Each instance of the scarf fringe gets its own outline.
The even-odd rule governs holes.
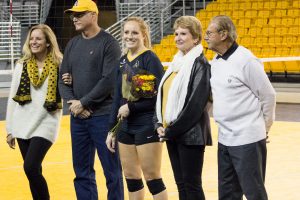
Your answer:
[[[19,103],[22,102],[23,104],[22,105],[26,104],[27,103],[32,101],[31,96],[29,95],[22,96],[16,95],[17,96],[13,97],[13,100]]]

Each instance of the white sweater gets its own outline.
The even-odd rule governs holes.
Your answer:
[[[211,63],[211,79],[210,79],[213,97],[213,115],[215,120],[219,126],[219,132],[218,139],[221,144],[228,146],[235,146],[253,143],[266,138],[266,132],[268,132],[275,118],[275,104],[276,106],[275,92],[264,70],[262,63],[247,49],[241,46],[239,46],[231,56],[227,60],[214,58]]]
[[[39,88],[34,88],[31,84],[30,88],[32,101],[22,106],[20,105],[12,99],[15,95],[17,91],[19,85],[22,72],[23,64],[18,63],[15,68],[12,81],[10,93],[8,100],[6,119],[6,129],[8,134],[12,134],[13,137],[18,138],[25,139],[29,139],[35,136],[45,138],[53,143],[56,139],[58,134],[58,130],[60,125],[60,120],[62,112],[60,109],[50,113],[43,106],[46,96],[48,84],[48,78],[44,81],[43,85]]]

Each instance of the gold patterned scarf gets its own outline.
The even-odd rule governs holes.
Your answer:
[[[13,100],[17,102],[21,105],[31,102],[30,83],[36,88],[40,88],[48,76],[48,85],[46,99],[44,105],[47,111],[51,112],[62,108],[62,104],[60,95],[58,89],[58,78],[59,72],[58,68],[54,63],[52,58],[50,54],[48,54],[45,60],[43,68],[41,75],[39,73],[37,63],[35,58],[30,59],[25,63],[24,61],[23,68],[20,83],[16,94]]]

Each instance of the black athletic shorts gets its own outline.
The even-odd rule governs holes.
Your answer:
[[[134,126],[136,127],[131,127],[128,129],[120,129],[117,135],[117,141],[123,144],[133,145],[133,144],[138,146],[139,145],[147,144],[148,143],[159,142],[159,138],[153,126],[140,126],[138,127]]]

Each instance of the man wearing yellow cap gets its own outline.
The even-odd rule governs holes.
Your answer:
[[[76,195],[78,200],[98,200],[97,187],[95,177],[94,162],[96,149],[106,178],[106,183],[108,191],[107,200],[123,200],[123,186],[121,169],[118,154],[114,153],[110,153],[106,147],[105,142],[108,130],[109,115],[112,104],[112,95],[115,73],[118,67],[121,52],[118,42],[108,33],[99,27],[98,22],[98,9],[96,4],[91,0],[78,0],[71,9],[66,10],[74,24],[76,30],[82,33],[70,40],[65,50],[63,60],[60,71],[61,78],[59,82],[60,91],[63,98],[68,102],[71,115],[71,130],[72,148],[73,166],[76,176],[74,180]]]

